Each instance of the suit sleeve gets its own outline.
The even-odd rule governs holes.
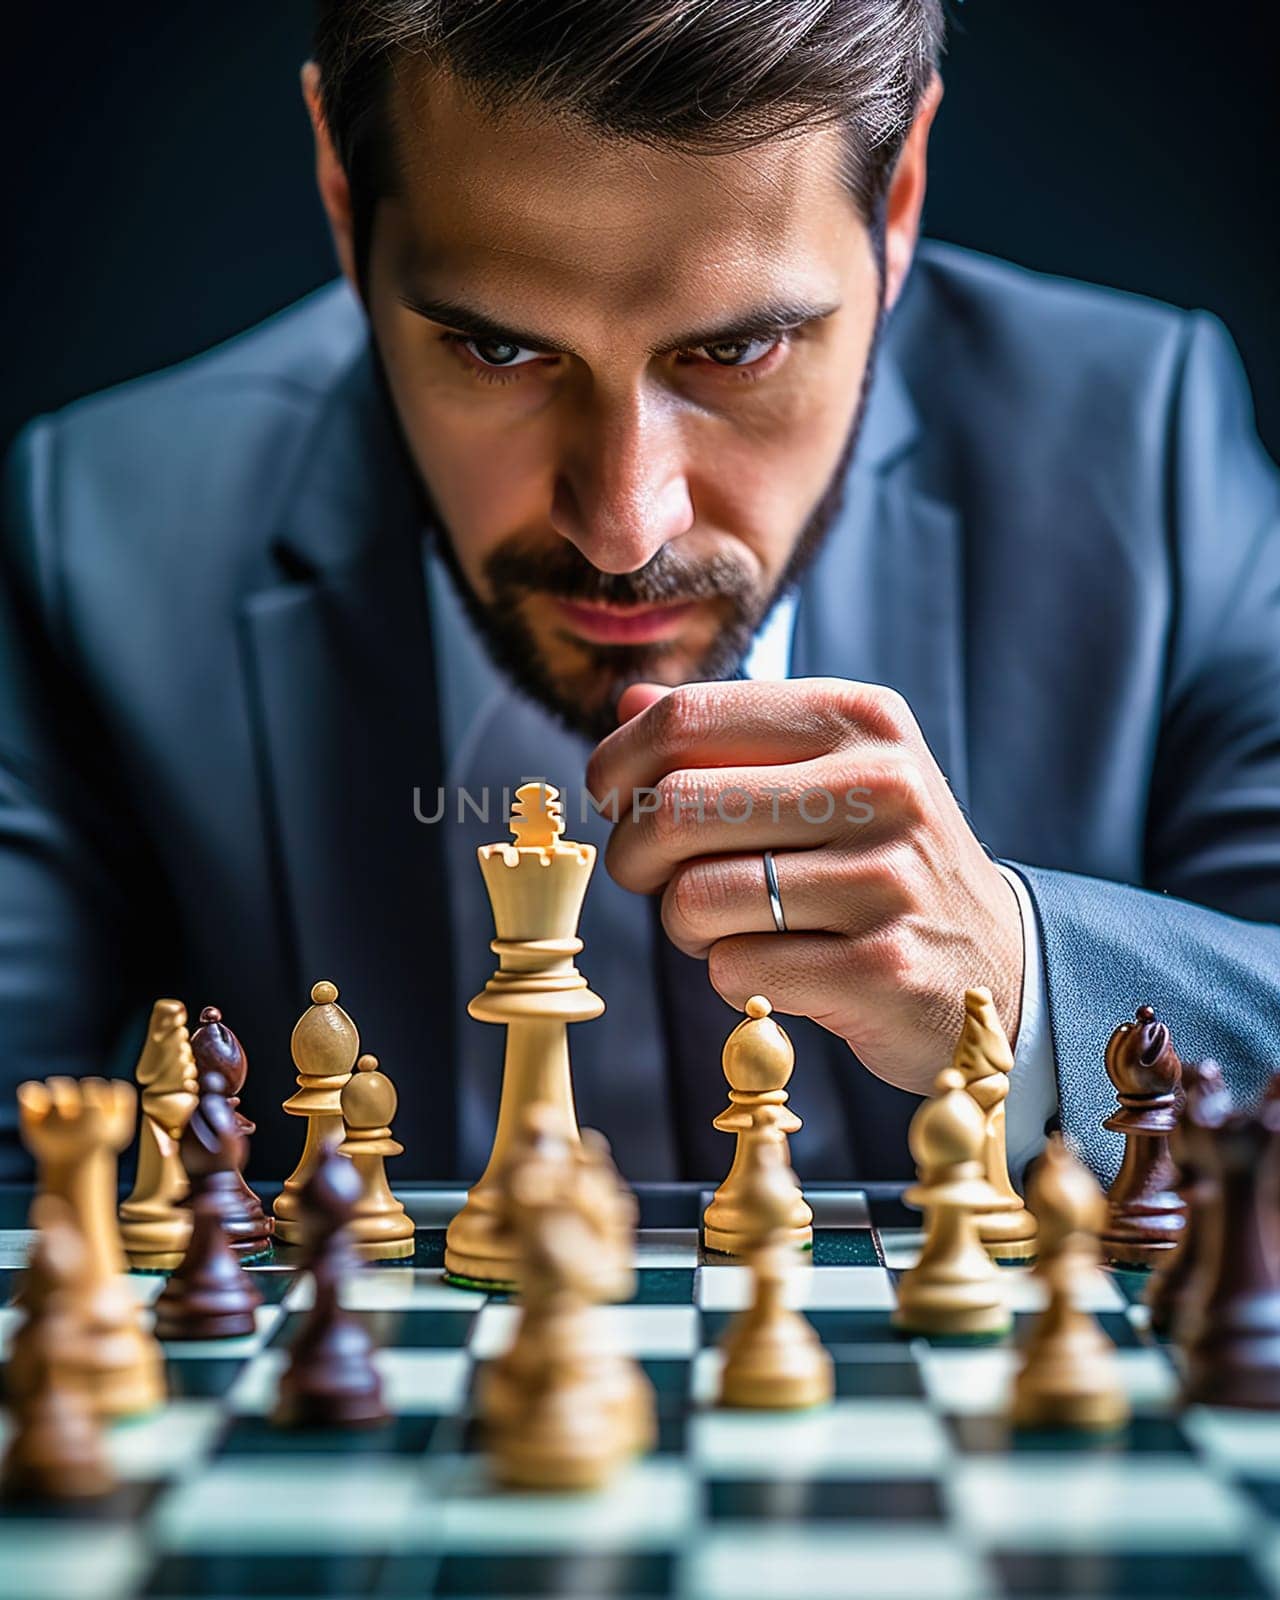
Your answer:
[[[77,762],[77,744],[92,752],[101,748],[95,739],[78,737],[93,725],[93,707],[79,690],[58,636],[57,598],[60,585],[50,507],[54,477],[52,426],[40,421],[21,434],[6,462],[3,527],[0,531],[0,1078],[0,1180],[24,1176],[30,1168],[16,1134],[15,1086],[26,1077],[109,1072],[124,1021],[138,1004],[125,978],[132,927],[123,829],[106,802],[111,779],[95,755]]]
[[[1166,466],[1168,550],[1174,607],[1166,655],[1159,739],[1151,763],[1145,883],[1135,887],[1017,864],[1034,897],[1041,928],[1063,1126],[1082,1146],[1093,1168],[1109,1179],[1119,1164],[1122,1139],[1098,1127],[1115,1102],[1101,1062],[1107,1034],[1138,1004],[1148,1000],[1168,1024],[1185,1059],[1212,1055],[1220,1061],[1238,1102],[1252,1103],[1280,1062],[1280,477],[1256,437],[1247,384],[1230,340],[1213,318],[1189,317],[1184,352],[1170,413]]]

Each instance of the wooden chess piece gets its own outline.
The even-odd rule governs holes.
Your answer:
[[[382,1383],[373,1360],[374,1342],[364,1325],[341,1305],[342,1282],[359,1265],[350,1239],[349,1222],[361,1195],[361,1179],[352,1163],[331,1146],[324,1149],[299,1197],[305,1254],[304,1269],[310,1273],[314,1284],[314,1301],[291,1347],[288,1366],[281,1378],[272,1421],[281,1426],[354,1428],[372,1426],[389,1420],[382,1399]]]
[[[194,1222],[185,1258],[170,1277],[155,1304],[156,1334],[163,1340],[204,1340],[251,1335],[255,1330],[255,1310],[263,1299],[226,1237],[224,1219],[228,1211],[239,1214],[240,1202],[237,1181],[245,1144],[227,1100],[226,1081],[210,1067],[201,1078],[199,1101],[182,1134],[181,1153],[191,1183],[190,1206]]]
[[[787,1304],[786,1293],[799,1265],[795,1254],[793,1224],[798,1186],[788,1160],[786,1138],[780,1129],[749,1142],[741,1178],[743,1204],[760,1229],[747,1252],[754,1290],[751,1306],[732,1321],[722,1344],[724,1359],[720,1389],[722,1406],[769,1409],[807,1408],[830,1401],[834,1388],[833,1361],[804,1316]]]
[[[56,1194],[39,1195],[31,1211],[36,1232],[22,1295],[24,1319],[12,1339],[6,1369],[6,1388],[14,1425],[0,1468],[0,1492],[7,1498],[76,1500],[100,1497],[116,1487],[99,1425],[76,1376],[84,1367],[81,1345],[87,1333],[75,1307],[85,1272],[85,1250],[68,1203]]]
[[[154,1408],[166,1395],[162,1359],[158,1343],[143,1329],[142,1308],[125,1281],[126,1264],[116,1218],[118,1152],[131,1140],[138,1098],[133,1085],[120,1080],[55,1078],[25,1082],[17,1089],[21,1138],[40,1166],[38,1192],[57,1195],[67,1201],[85,1248],[84,1275],[76,1294],[86,1330],[72,1379],[83,1388],[98,1418],[121,1417]]]
[[[1011,1418],[1015,1427],[1108,1430],[1124,1425],[1130,1409],[1111,1343],[1092,1316],[1082,1308],[1088,1283],[1098,1272],[1097,1230],[1106,1214],[1101,1190],[1088,1170],[1068,1152],[1059,1135],[1053,1135],[1031,1178],[1031,1202],[1040,1225],[1039,1257],[1034,1272],[1047,1289],[1047,1304],[1031,1328],[1013,1388]]]
[[[500,1227],[503,1177],[525,1110],[536,1103],[551,1107],[571,1142],[579,1137],[573,1097],[567,1025],[600,1016],[605,1003],[591,991],[573,961],[584,945],[577,935],[579,914],[596,858],[595,846],[566,841],[559,791],[539,782],[518,788],[509,826],[516,842],[480,846],[477,857],[494,913],[496,936],[490,946],[499,959],[499,969],[467,1007],[472,1018],[507,1026],[506,1048],[495,1139],[488,1165],[447,1230],[445,1264],[448,1281],[506,1291],[514,1287],[517,1263],[515,1237]]]
[[[319,981],[311,988],[311,1005],[295,1026],[291,1039],[291,1052],[297,1071],[298,1089],[282,1106],[288,1114],[307,1118],[307,1131],[302,1156],[274,1202],[275,1238],[282,1243],[292,1245],[304,1242],[299,1197],[326,1146],[340,1144],[344,1133],[340,1098],[359,1054],[359,1036],[354,1022],[337,1003],[339,990],[332,982]]]
[[[385,1169],[385,1158],[403,1153],[403,1146],[391,1136],[391,1125],[397,1106],[396,1090],[390,1079],[378,1069],[378,1058],[368,1054],[359,1057],[355,1071],[341,1092],[341,1105],[346,1133],[338,1153],[350,1158],[361,1180],[361,1192],[349,1225],[356,1255],[366,1261],[412,1258],[415,1247],[415,1227],[404,1206],[390,1190]]]
[[[1182,1064],[1183,1107],[1170,1140],[1170,1151],[1179,1174],[1179,1193],[1187,1207],[1186,1224],[1174,1249],[1159,1258],[1145,1294],[1153,1329],[1160,1334],[1177,1334],[1204,1296],[1206,1271],[1211,1267],[1215,1184],[1212,1174],[1212,1154],[1205,1149],[1200,1130],[1217,1126],[1234,1109],[1218,1063],[1208,1059],[1201,1061]]]
[[[1107,1216],[1099,1237],[1103,1252],[1111,1262],[1138,1267],[1150,1266],[1176,1248],[1186,1222],[1186,1203],[1176,1188],[1176,1172],[1168,1140],[1177,1125],[1183,1067],[1172,1045],[1169,1033],[1148,1004],[1138,1007],[1134,1021],[1121,1023],[1110,1036],[1105,1055],[1106,1070],[1116,1088],[1120,1107],[1101,1126],[1124,1134],[1125,1146],[1122,1165],[1107,1194]]]
[[[1011,1182],[1007,1164],[1006,1105],[1015,1061],[989,990],[981,986],[966,990],[964,1023],[951,1065],[962,1073],[966,1088],[983,1113],[985,1123],[984,1160],[986,1179],[994,1193],[993,1202],[978,1215],[978,1237],[995,1261],[1012,1264],[1032,1260],[1036,1252],[1036,1220]]]
[[[136,1178],[132,1191],[118,1211],[121,1240],[130,1267],[139,1271],[168,1271],[180,1264],[190,1236],[192,1215],[184,1203],[189,1183],[178,1152],[182,1130],[196,1103],[197,1077],[188,1034],[186,1009],[178,1000],[160,999],[153,1006],[144,1045],[134,1074],[141,1091],[141,1111]]]
[[[1268,1097],[1256,1113],[1231,1112],[1216,1125],[1199,1128],[1215,1190],[1203,1300],[1189,1315],[1184,1337],[1184,1401],[1208,1406],[1265,1410],[1280,1410],[1280,1101]]]
[[[525,1108],[502,1187],[502,1226],[514,1235],[519,1264],[520,1318],[510,1349],[486,1367],[479,1388],[480,1409],[495,1476],[503,1483],[528,1488],[585,1489],[601,1486],[629,1459],[652,1444],[655,1430],[652,1389],[634,1362],[612,1347],[599,1324],[599,1305],[630,1293],[634,1280],[619,1181],[602,1141],[593,1141],[584,1154],[566,1134],[559,1107],[536,1105]]]
[[[996,1198],[982,1165],[988,1126],[960,1071],[948,1066],[937,1077],[933,1095],[914,1113],[909,1130],[909,1146],[918,1170],[918,1182],[903,1195],[906,1203],[925,1212],[926,1228],[921,1258],[900,1278],[893,1324],[903,1331],[943,1337],[987,1337],[1005,1334],[1011,1323],[998,1270],[979,1237],[978,1222]]]
[[[795,1056],[789,1037],[771,1016],[771,1002],[759,994],[746,1001],[746,1018],[731,1031],[722,1052],[722,1070],[730,1086],[730,1106],[713,1121],[716,1129],[737,1134],[734,1160],[729,1172],[703,1215],[703,1236],[706,1249],[738,1256],[753,1248],[762,1231],[763,1216],[752,1211],[749,1195],[764,1192],[748,1175],[752,1169],[752,1146],[758,1141],[772,1142],[776,1136],[784,1137],[801,1129],[801,1119],[789,1108],[786,1087],[793,1072]],[[789,1227],[792,1245],[812,1245],[812,1213],[797,1183],[792,1194]]]
[[[191,1037],[191,1047],[200,1079],[215,1071],[226,1084],[228,1104],[233,1113],[235,1125],[245,1143],[242,1167],[248,1156],[249,1141],[257,1126],[238,1109],[248,1070],[247,1058],[239,1039],[225,1023],[218,1007],[208,1006],[200,1012],[200,1025]],[[230,1248],[245,1261],[257,1259],[269,1250],[274,1224],[240,1170],[235,1173],[235,1186],[227,1192],[234,1195],[235,1203],[227,1205],[223,1217],[223,1226]]]

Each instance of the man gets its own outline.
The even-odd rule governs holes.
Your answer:
[[[501,1039],[462,1014],[493,965],[474,844],[506,835],[503,815],[453,806],[536,773],[570,796],[570,835],[608,846],[585,910],[583,969],[609,1009],[571,1038],[581,1118],[603,1126],[630,1178],[714,1177],[727,1154],[707,1124],[724,1102],[718,1043],[753,991],[796,1020],[797,1162],[809,1177],[902,1177],[908,1113],[954,1045],[966,986],[986,983],[1016,1049],[1009,1126],[1021,1160],[1056,1113],[1104,1174],[1118,1159],[1101,1048],[1113,1025],[1150,1000],[1187,1055],[1216,1054],[1245,1098],[1280,1060],[1280,551],[1276,475],[1252,436],[1247,397],[1229,344],[1213,322],[917,243],[942,31],[937,0],[563,3],[329,0],[304,77],[319,182],[345,281],[203,359],[34,423],[15,448],[9,475],[0,880],[0,1037],[9,1076],[126,1068],[138,1011],[160,992],[220,1004],[250,1050],[256,1170],[279,1176],[299,1142],[276,1107],[291,1085],[284,1044],[311,980],[331,977],[400,1091],[404,1176],[475,1175],[491,1135]]]

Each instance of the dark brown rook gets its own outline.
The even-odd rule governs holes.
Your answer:
[[[226,1081],[214,1070],[202,1077],[199,1101],[182,1135],[180,1151],[191,1186],[189,1203],[194,1217],[188,1251],[156,1300],[156,1334],[163,1340],[206,1339],[253,1334],[255,1327],[254,1312],[262,1298],[226,1239],[222,1219],[230,1198],[233,1205],[244,1144],[226,1099]]]
[[[1212,1217],[1213,1260],[1203,1304],[1193,1313],[1185,1347],[1184,1400],[1214,1406],[1269,1410],[1280,1408],[1280,1106],[1272,1101],[1255,1114],[1233,1113],[1203,1132],[1217,1191]]]
[[[1202,1131],[1219,1125],[1233,1108],[1219,1065],[1213,1060],[1183,1063],[1183,1109],[1169,1144],[1179,1173],[1179,1191],[1187,1206],[1187,1221],[1179,1244],[1158,1263],[1147,1290],[1146,1302],[1150,1310],[1152,1327],[1159,1333],[1177,1334],[1205,1292],[1205,1272],[1212,1264],[1213,1209],[1215,1194],[1211,1155]]]
[[[190,1042],[201,1086],[209,1072],[217,1072],[226,1083],[228,1104],[233,1112],[236,1127],[245,1142],[245,1160],[249,1141],[257,1126],[238,1109],[248,1069],[247,1057],[237,1036],[223,1021],[221,1010],[209,1005],[200,1013],[200,1025],[191,1035]],[[274,1219],[267,1214],[259,1199],[238,1170],[234,1189],[228,1189],[223,1224],[231,1249],[245,1260],[263,1254],[269,1246],[274,1228]]]
[[[1099,1240],[1106,1259],[1127,1265],[1150,1266],[1176,1246],[1185,1225],[1186,1205],[1176,1188],[1176,1174],[1168,1140],[1177,1123],[1182,1068],[1166,1027],[1157,1020],[1151,1006],[1139,1006],[1134,1020],[1117,1026],[1107,1045],[1105,1065],[1118,1094],[1119,1108],[1102,1126],[1124,1134],[1125,1150],[1121,1168],[1107,1195],[1107,1217]]]
[[[292,1346],[289,1364],[281,1379],[273,1421],[284,1426],[350,1427],[368,1426],[387,1421],[378,1373],[373,1363],[374,1343],[365,1326],[341,1306],[342,1281],[360,1267],[346,1227],[361,1193],[361,1180],[351,1161],[329,1146],[299,1196],[304,1235],[304,1266],[314,1280],[314,1302]]]

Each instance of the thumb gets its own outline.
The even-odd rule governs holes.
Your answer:
[[[669,687],[651,683],[637,683],[628,686],[619,699],[617,710],[619,725],[628,722],[671,692]]]

